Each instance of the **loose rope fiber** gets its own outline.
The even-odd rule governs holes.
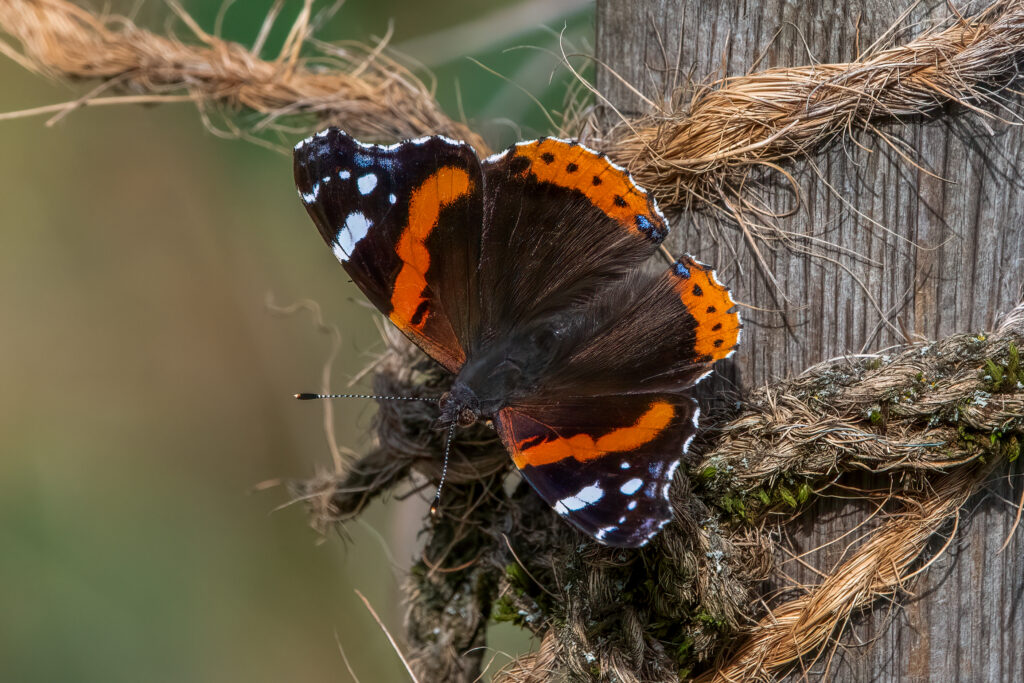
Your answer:
[[[895,145],[876,126],[882,122],[933,113],[943,106],[954,102],[988,115],[977,106],[987,102],[1019,121],[1001,99],[999,90],[1018,76],[1018,62],[1024,50],[1024,4],[1018,0],[999,1],[974,17],[958,18],[944,30],[931,30],[904,45],[868,52],[855,62],[772,69],[724,79],[699,87],[685,107],[651,112],[639,119],[623,121],[612,130],[598,135],[600,147],[631,172],[640,185],[653,192],[662,208],[713,208],[725,196],[734,199],[733,207],[757,212],[743,190],[754,169],[780,170],[779,163],[814,152],[835,140],[866,130]],[[907,159],[913,153],[897,149]]]
[[[177,4],[169,3],[196,39],[196,44],[161,36],[135,26],[128,18],[115,15],[101,17],[64,0],[5,0],[0,3],[0,29],[20,43],[20,49],[0,41],[0,52],[30,69],[59,79],[98,79],[102,86],[65,109],[103,102],[110,90],[130,94],[127,102],[159,100],[184,94],[204,111],[218,106],[229,112],[249,110],[264,115],[257,128],[265,128],[285,117],[304,116],[317,125],[341,122],[352,135],[362,139],[402,139],[433,132],[467,140],[481,151],[487,150],[483,140],[470,129],[443,114],[427,86],[403,64],[378,50],[359,45],[331,46],[319,44],[318,54],[306,57],[300,54],[309,42],[312,0],[307,0],[278,55],[269,61],[259,57],[264,36],[277,16],[273,11],[252,48],[205,33]]]
[[[719,80],[697,89],[685,108],[652,112],[593,135],[590,139],[655,195],[664,210],[721,208],[724,195],[734,211],[759,211],[748,198],[748,175],[756,168],[779,169],[779,162],[814,152],[834,140],[863,130],[888,140],[876,125],[901,117],[928,114],[949,103],[960,103],[988,116],[978,105],[1001,102],[999,89],[1017,77],[1017,63],[1024,50],[1024,0],[1000,0],[976,16],[957,18],[943,30],[931,30],[905,45],[868,52],[855,62],[774,69]],[[312,0],[307,1],[276,58],[261,59],[262,38],[277,17],[274,10],[252,47],[220,39],[199,27],[183,10],[171,4],[198,42],[188,43],[140,29],[124,16],[97,16],[65,0],[7,0],[0,4],[0,28],[21,46],[0,42],[0,52],[28,68],[55,78],[101,80],[101,86],[77,102],[42,110],[61,113],[82,106],[121,101],[152,101],[184,95],[205,111],[218,107],[230,113],[249,109],[265,116],[253,129],[259,131],[297,115],[314,119],[313,127],[336,122],[358,138],[386,141],[437,133],[468,140],[483,154],[488,145],[466,125],[445,116],[422,78],[386,51],[384,41],[376,47],[324,45],[310,39]],[[128,97],[106,95],[107,91],[128,92]]]

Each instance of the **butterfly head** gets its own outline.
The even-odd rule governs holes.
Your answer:
[[[453,424],[463,427],[471,426],[481,418],[480,403],[476,395],[469,387],[462,383],[456,382],[450,391],[443,394],[439,400],[440,415],[439,422],[446,425]]]

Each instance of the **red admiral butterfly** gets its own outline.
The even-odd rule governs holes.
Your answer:
[[[301,199],[320,232],[349,275],[372,302],[419,347],[456,376],[450,391],[440,399],[440,423],[455,426],[490,419],[524,477],[556,512],[601,543],[621,547],[643,546],[672,516],[668,495],[671,478],[696,430],[699,408],[686,391],[708,374],[713,363],[732,354],[740,337],[740,320],[728,290],[717,282],[711,269],[686,256],[659,275],[641,267],[665,237],[669,227],[653,201],[623,169],[578,143],[548,138],[521,143],[481,161],[470,146],[437,135],[386,146],[363,144],[333,127],[298,143],[294,152],[294,173]]]

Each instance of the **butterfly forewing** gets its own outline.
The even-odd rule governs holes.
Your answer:
[[[484,309],[485,329],[499,333],[565,309],[594,294],[650,257],[669,231],[653,200],[624,173],[605,158],[578,144],[549,138],[519,144],[486,160],[483,165],[486,186],[484,235],[482,247],[481,282],[484,292],[495,292]]]
[[[465,363],[467,343],[474,334],[478,303],[477,265],[480,255],[483,183],[478,159],[471,146],[436,136],[389,146],[365,145],[333,127],[301,142],[294,150],[294,171],[300,197],[333,253],[374,305],[419,346],[454,373]]]

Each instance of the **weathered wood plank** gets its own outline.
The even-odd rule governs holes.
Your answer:
[[[810,236],[837,245],[821,258],[779,245],[766,245],[764,254],[782,290],[767,279],[737,229],[712,225],[701,214],[680,217],[668,246],[675,252],[687,251],[716,266],[722,279],[746,305],[744,344],[725,374],[744,387],[798,372],[818,361],[848,353],[882,349],[901,340],[900,329],[928,338],[992,327],[997,316],[1020,300],[1024,278],[1024,182],[1018,168],[1024,152],[1024,130],[997,124],[991,137],[972,114],[952,108],[938,119],[886,127],[886,133],[904,140],[935,177],[904,162],[878,139],[864,138],[873,153],[845,143],[794,167],[803,204],[794,216],[779,223],[806,247]],[[1024,538],[1020,534],[1001,555],[996,553],[1011,525],[1020,486],[996,482],[992,494],[976,502],[950,551],[914,586],[915,598],[893,613],[883,606],[846,636],[844,644],[873,641],[869,646],[847,650],[830,670],[837,681],[1020,680],[1024,673],[1020,644],[1024,639]],[[893,24],[910,3],[825,0],[810,2],[723,0],[714,3],[682,0],[597,0],[597,57],[649,97],[667,103],[673,86],[768,67],[852,60]],[[863,520],[866,510],[851,504],[823,503],[811,513],[793,541],[801,548],[813,549]],[[607,72],[598,73],[598,87],[626,116],[643,111],[643,101]],[[942,2],[915,9],[905,27],[947,17],[950,9]],[[816,565],[827,570],[843,549],[831,547],[810,556]],[[790,208],[793,195],[778,189],[770,197],[774,209]],[[789,565],[790,573],[812,583],[814,575]],[[918,29],[902,29],[897,36],[911,38]]]

